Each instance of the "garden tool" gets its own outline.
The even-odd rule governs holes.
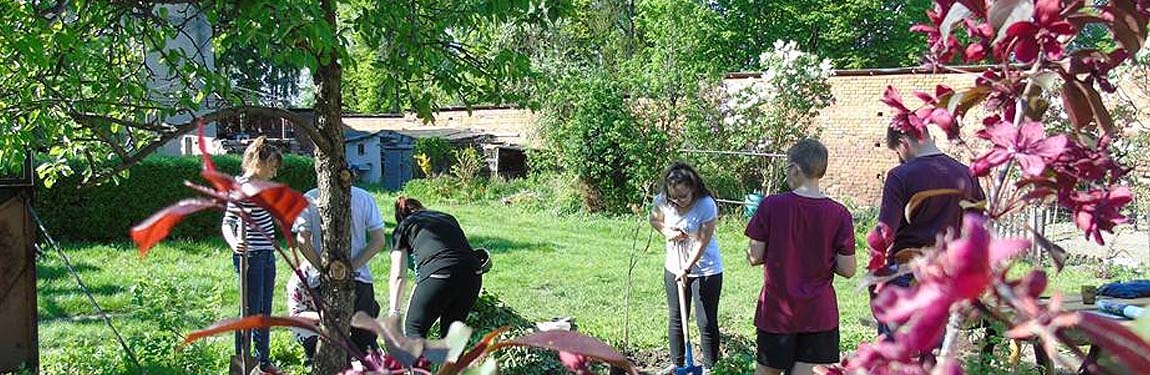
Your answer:
[[[685,360],[683,366],[674,368],[674,375],[703,375],[702,367],[694,364],[692,349],[690,341],[688,314],[686,305],[686,295],[689,289],[685,278],[677,281],[679,287],[678,294],[678,301],[679,305],[682,330],[684,339],[683,342],[685,353]],[[683,240],[678,242],[678,249],[680,265],[680,269],[686,269],[683,267],[686,263],[685,256],[685,250],[690,249],[687,245],[690,241]]]
[[[240,330],[241,340],[241,344],[238,350],[232,358],[229,373],[231,375],[247,375],[258,368],[257,361],[251,355],[250,350],[251,330]],[[242,318],[248,315],[247,303],[248,297],[247,279],[248,263],[248,255],[246,249],[240,253],[239,270],[239,289],[240,317]],[[242,242],[244,238],[245,225],[241,223],[239,225],[239,237]]]

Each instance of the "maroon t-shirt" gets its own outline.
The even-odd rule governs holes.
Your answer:
[[[916,157],[890,171],[887,176],[884,187],[881,207],[878,220],[890,227],[895,234],[894,244],[891,255],[901,249],[929,246],[935,244],[937,235],[949,228],[958,229],[964,212],[959,203],[963,200],[975,202],[984,200],[986,196],[967,166],[944,154],[937,154],[927,156]],[[905,209],[911,198],[919,192],[935,189],[957,189],[963,191],[963,196],[947,195],[936,196],[924,200],[912,214],[914,222],[907,222],[905,215]]]
[[[839,316],[833,283],[836,254],[855,255],[855,243],[852,216],[845,206],[829,198],[809,198],[790,193],[769,196],[761,202],[745,231],[747,237],[765,243],[764,282],[759,298],[754,324],[761,331],[780,334],[822,332],[836,329],[839,325]]]

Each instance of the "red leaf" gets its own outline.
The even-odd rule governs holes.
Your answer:
[[[217,191],[222,192],[231,191],[237,182],[229,175],[215,170],[205,169],[201,173],[201,177],[208,181]]]
[[[1073,315],[1070,327],[1075,328],[1085,334],[1089,342],[1098,346],[1105,351],[1107,355],[1126,365],[1126,369],[1150,369],[1150,344],[1135,334],[1130,329],[1114,320],[1091,313],[1078,312]]]
[[[422,338],[408,338],[403,333],[400,320],[397,316],[390,316],[377,320],[358,310],[352,317],[351,326],[357,328],[375,332],[384,342],[384,346],[388,355],[400,362],[405,367],[412,367],[423,353],[425,342]]]
[[[1121,47],[1127,50],[1131,56],[1135,55],[1145,44],[1147,33],[1147,25],[1150,21],[1150,17],[1138,10],[1136,2],[1132,0],[1111,0],[1102,14],[1111,21],[1110,27],[1116,40]]]
[[[210,208],[219,208],[220,206],[216,201],[200,198],[183,200],[160,211],[133,227],[130,232],[132,238],[139,250],[140,256],[144,257],[152,247],[166,237],[174,226],[180,222],[186,215]]]
[[[518,339],[498,343],[492,346],[492,351],[503,347],[512,346],[528,346],[581,355],[605,362],[618,367],[626,369],[632,374],[638,374],[632,363],[624,356],[620,354],[608,345],[596,339],[576,332],[566,331],[547,331],[535,333]]]
[[[240,191],[254,202],[267,210],[277,219],[287,227],[290,228],[300,213],[308,206],[308,202],[304,195],[283,184],[261,181],[251,181],[240,185]]]
[[[219,321],[205,329],[192,332],[186,336],[179,346],[183,346],[203,338],[217,334],[243,330],[248,330],[275,327],[289,327],[301,329],[319,333],[316,325],[306,320],[297,318],[260,315],[255,315],[237,319],[228,319]]]
[[[1093,87],[1069,75],[1063,74],[1064,81],[1062,97],[1067,114],[1077,130],[1088,128],[1093,124],[1102,128],[1107,134],[1114,135],[1117,131],[1112,118],[1104,104],[1100,95]]]
[[[203,161],[203,169],[206,171],[215,171],[216,169],[215,165],[207,149],[207,144],[205,136],[205,124],[201,118],[198,118],[194,121],[197,122],[199,148]]]
[[[458,366],[458,368],[465,368],[467,367],[482,355],[493,345],[495,338],[496,338],[509,329],[509,326],[503,326],[492,331],[487,334],[469,351],[461,356],[461,358],[452,366]],[[440,374],[444,374],[441,368]]]

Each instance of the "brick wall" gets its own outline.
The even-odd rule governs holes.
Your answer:
[[[911,94],[914,89],[933,92],[936,85],[943,84],[958,90],[973,86],[975,75],[961,74],[899,74],[895,75],[853,76],[834,76],[830,80],[835,103],[821,112],[818,122],[822,128],[821,139],[827,146],[830,154],[827,176],[822,185],[829,195],[861,205],[877,205],[881,195],[883,179],[887,170],[897,165],[897,156],[885,146],[885,135],[893,110],[880,101],[886,87],[890,85],[898,89],[910,107],[918,106],[921,102]],[[965,161],[955,150],[949,150],[941,132],[932,132],[940,147],[960,160]]]
[[[432,122],[425,123],[413,114],[401,115],[344,115],[344,124],[353,129],[363,131],[423,129],[466,129],[495,136],[497,141],[520,146],[539,145],[532,132],[539,115],[526,110],[503,107],[478,107],[469,114],[465,109],[446,109],[438,112]]]
[[[821,139],[829,149],[830,159],[823,187],[830,196],[859,205],[873,206],[879,204],[884,174],[898,163],[894,153],[885,147],[885,132],[893,111],[879,100],[888,84],[899,90],[908,106],[914,107],[922,103],[911,94],[915,90],[933,92],[935,86],[942,83],[958,91],[973,86],[976,74],[926,74],[907,72],[899,73],[872,71],[846,71],[830,78],[831,89],[836,101],[820,113],[817,123],[822,129]],[[533,127],[539,116],[526,110],[507,108],[477,108],[470,115],[462,109],[441,111],[432,124],[424,124],[412,115],[400,116],[346,116],[343,122],[357,130],[400,130],[420,127],[463,128],[495,135],[501,140],[516,145],[531,146],[540,144],[533,134]],[[973,156],[973,151],[949,144],[936,128],[932,133],[941,149],[964,163],[969,163]],[[1121,83],[1127,95],[1140,109],[1150,102],[1150,95],[1134,85]],[[964,121],[965,139],[974,139],[970,133],[984,115],[977,109],[968,113],[968,120]],[[744,85],[752,79],[733,75],[724,82],[730,87]],[[1143,123],[1150,124],[1144,117]]]

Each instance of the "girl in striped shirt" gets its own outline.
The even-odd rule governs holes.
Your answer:
[[[274,245],[276,228],[272,217],[268,211],[248,199],[237,203],[229,203],[222,222],[222,234],[233,251],[233,267],[240,276],[240,258],[247,255],[246,304],[246,315],[270,315],[271,311],[275,281],[275,260]],[[282,154],[276,147],[267,143],[265,137],[259,137],[248,146],[244,154],[242,164],[243,175],[235,179],[241,184],[250,181],[265,181],[274,178],[282,162]],[[261,371],[266,374],[277,374],[282,373],[269,361],[269,331],[265,328],[252,331],[255,350],[251,353],[259,362]],[[244,341],[241,332],[236,332],[235,349],[240,353],[240,348],[251,344]]]

